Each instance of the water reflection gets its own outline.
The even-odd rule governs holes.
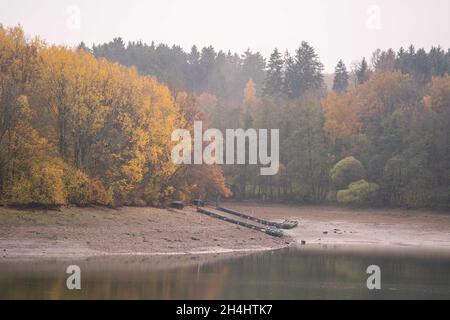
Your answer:
[[[290,249],[286,250],[253,254],[248,256],[223,259],[218,256],[215,262],[200,256],[128,258],[97,258],[80,261],[0,262],[0,299],[77,299],[81,298],[110,299],[317,299],[383,299],[450,299],[450,259],[436,256],[405,256],[365,254],[346,254],[327,251],[311,252]],[[80,265],[82,272],[82,291],[69,291],[66,287],[66,267],[70,264]],[[382,290],[369,291],[366,286],[366,267],[372,264],[380,265],[382,273]]]

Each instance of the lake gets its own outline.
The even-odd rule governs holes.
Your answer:
[[[0,262],[0,299],[215,299],[450,299],[450,257],[427,254],[406,254],[352,253],[336,252],[329,250],[305,251],[298,249],[285,249],[274,251],[254,253],[238,257],[222,257],[218,255],[211,260],[204,256],[112,257],[93,258],[81,260],[10,261],[4,260]],[[81,290],[68,290],[66,286],[66,267],[73,264],[78,265],[81,270]],[[369,276],[366,272],[368,265],[378,265],[381,270],[381,290],[367,290],[366,281]]]

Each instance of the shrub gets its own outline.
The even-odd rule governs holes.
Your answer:
[[[63,178],[64,176],[63,170],[58,165],[48,164],[44,164],[43,167],[33,171],[31,182],[32,198],[33,203],[44,205],[62,205],[66,203],[66,196]]]
[[[364,180],[360,180],[350,184],[348,189],[338,191],[337,196],[337,202],[344,204],[366,204],[373,203],[376,199],[378,194],[379,188],[378,184],[373,183],[369,183]]]
[[[88,176],[79,170],[71,168],[68,168],[66,172],[65,178],[65,182],[68,196],[68,201],[70,204],[74,204],[78,206],[87,206],[90,202],[90,180]]]
[[[100,179],[96,178],[95,179],[91,179],[90,186],[90,203],[94,204],[103,205],[111,205],[113,201],[112,200],[112,194],[106,190]]]
[[[338,162],[332,169],[330,173],[333,184],[335,185],[337,189],[342,189],[347,187],[351,183],[365,178],[365,170],[363,166],[360,161],[351,156]]]
[[[20,175],[11,180],[6,187],[4,186],[5,191],[6,195],[5,194],[4,198],[5,203],[10,204],[29,204],[33,202],[32,195],[32,188],[30,179],[26,178],[24,175]]]
[[[21,168],[21,172],[14,175],[11,179],[7,181],[7,187],[4,186],[5,193],[4,200],[5,204],[20,205],[30,205],[57,206],[66,204],[66,192],[64,184],[64,172],[61,166],[57,163],[45,161],[38,164],[33,164]]]
[[[79,170],[71,168],[68,168],[66,173],[65,180],[69,203],[79,206],[86,206],[91,204],[106,205],[111,205],[112,201],[112,193],[106,190],[99,178],[91,178],[86,174]]]

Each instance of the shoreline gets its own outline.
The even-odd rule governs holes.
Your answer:
[[[7,208],[0,208],[0,260],[15,259],[34,259],[47,258],[66,259],[112,256],[152,256],[242,254],[285,248],[295,242],[290,237],[275,238],[260,232],[235,225],[196,213],[195,207],[187,207],[183,210],[149,208],[125,207],[118,209],[111,209],[100,207],[79,208],[71,206],[60,211],[22,210]]]
[[[323,245],[313,244],[307,245],[293,244],[279,247],[232,249],[222,249],[207,251],[164,252],[143,252],[121,253],[90,253],[74,254],[68,255],[63,253],[54,255],[35,255],[11,254],[6,257],[0,258],[0,263],[29,262],[36,262],[55,261],[59,262],[76,261],[89,261],[92,259],[122,259],[126,260],[141,259],[152,259],[157,260],[167,258],[178,258],[182,261],[184,261],[183,265],[190,264],[186,262],[200,259],[206,262],[212,262],[218,260],[241,257],[253,254],[286,250],[298,250],[306,253],[329,254],[339,254],[352,255],[369,254],[373,256],[382,256],[387,257],[391,256],[418,257],[437,257],[450,259],[450,252],[447,248],[425,247],[409,247],[354,244],[343,244]]]
[[[170,252],[150,252],[110,253],[100,252],[96,253],[90,252],[85,252],[78,254],[73,254],[59,253],[51,255],[35,254],[31,254],[25,255],[21,253],[11,254],[0,259],[0,262],[5,261],[52,260],[64,261],[67,260],[81,260],[97,258],[118,258],[122,257],[127,258],[134,258],[170,257],[211,256],[225,255],[230,256],[239,256],[256,253],[281,250],[295,247],[297,245],[285,246],[275,247],[261,247],[237,249],[223,249],[219,248],[215,250],[209,250]]]
[[[194,207],[187,207],[183,210],[127,207],[116,209],[98,207],[80,208],[74,207],[64,208],[60,211],[24,210],[0,207],[0,261],[41,260],[49,259],[66,260],[111,257],[136,257],[151,258],[175,256],[184,257],[200,256],[204,259],[220,256],[238,256],[260,252],[291,248],[305,251],[362,252],[371,252],[375,254],[410,254],[450,256],[450,215],[428,211],[408,211],[400,209],[360,209],[325,206],[298,206],[287,204],[253,203],[248,202],[225,202],[226,206],[277,222],[287,219],[299,220],[299,226],[291,230],[284,230],[285,237],[275,238],[263,233],[234,225],[196,213]],[[301,245],[302,240],[307,244]]]
[[[401,252],[406,251],[415,252],[435,252],[445,254],[450,254],[450,213],[440,211],[424,210],[410,210],[398,208],[353,208],[334,206],[302,206],[289,204],[246,202],[227,202],[226,206],[239,211],[243,211],[270,220],[280,222],[287,219],[299,221],[299,227],[284,231],[286,235],[291,237],[298,245],[304,240],[306,244],[300,247],[305,250],[319,250],[323,249],[334,250],[356,251],[360,250]]]

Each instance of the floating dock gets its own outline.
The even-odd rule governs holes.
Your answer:
[[[217,209],[224,212],[249,220],[254,221],[260,224],[269,226],[274,227],[280,229],[292,229],[298,226],[298,222],[297,221],[293,221],[287,220],[281,223],[280,223],[269,221],[255,217],[252,216],[242,212],[237,211],[227,208],[221,206],[217,206]]]
[[[266,234],[277,237],[281,237],[284,235],[283,234],[282,230],[278,229],[279,228],[268,226],[270,227],[262,227],[245,222],[231,218],[228,217],[217,213],[209,209],[208,209],[201,207],[197,207],[197,212],[201,213],[220,220],[228,222],[241,226],[251,229],[266,233]]]
[[[285,221],[280,223],[266,220],[252,216],[246,213],[234,210],[229,208],[223,207],[218,204],[215,208],[210,209],[202,207],[197,207],[197,212],[201,213],[220,220],[228,222],[265,233],[272,236],[281,237],[283,236],[283,231],[280,229],[290,229],[294,228],[298,226],[298,221],[285,220]],[[246,221],[245,220],[256,222],[258,225],[253,224]],[[236,219],[229,216],[232,215],[237,217]],[[223,212],[224,214],[219,213]]]

